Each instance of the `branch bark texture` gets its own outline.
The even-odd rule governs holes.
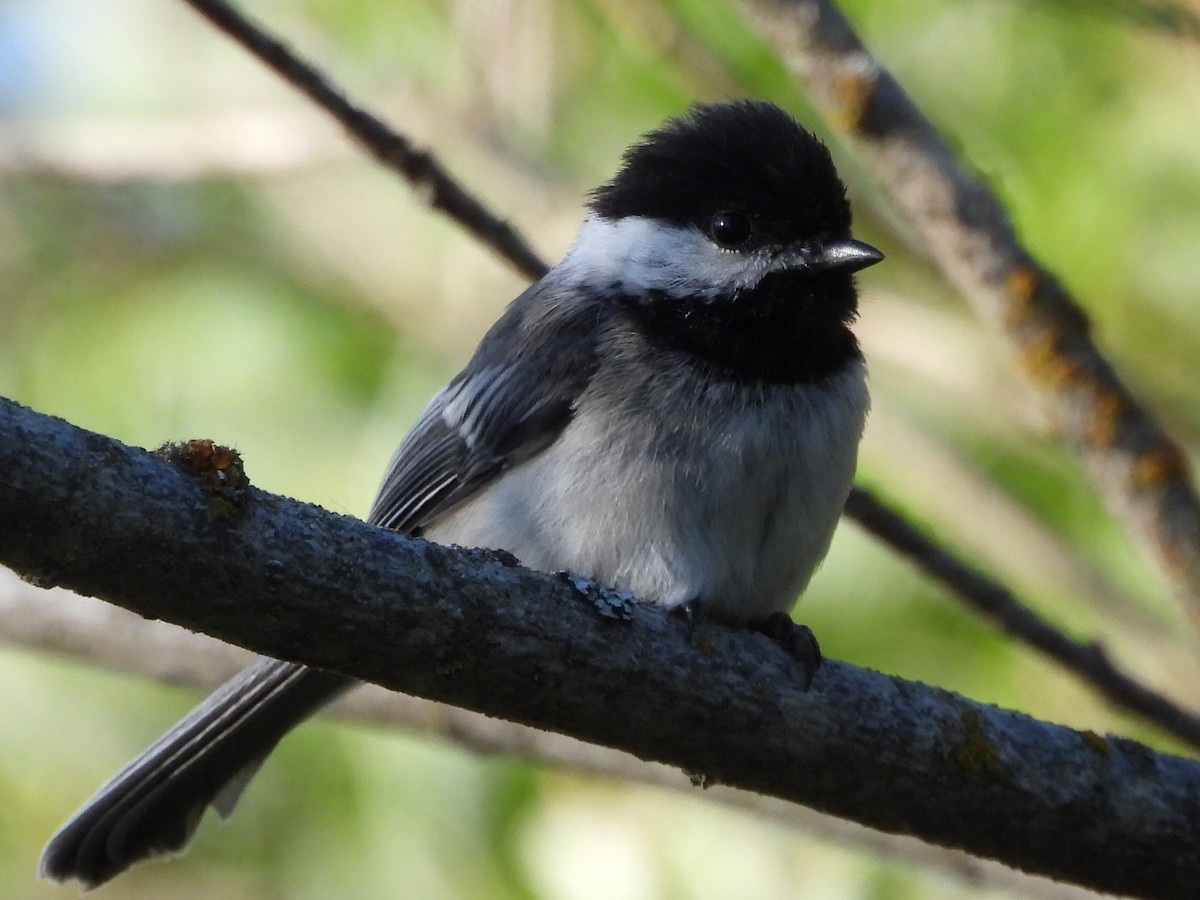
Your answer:
[[[62,589],[42,590],[19,580],[10,570],[0,566],[0,641],[63,656],[80,663],[181,686],[212,690],[253,660],[252,654],[226,643],[158,621],[146,620],[121,608],[82,597]],[[338,700],[328,712],[345,721],[409,731],[425,738],[445,740],[481,756],[501,755],[544,767],[553,767],[678,791],[695,790],[677,768],[642,761],[622,752],[368,684]],[[908,835],[888,834],[764,795],[716,785],[706,793],[706,799],[771,819],[814,838],[879,857],[936,870],[967,888],[1001,890],[1029,900],[1090,900],[1096,895],[1090,890],[1023,873],[1003,865],[925,843]]]
[[[515,565],[501,554],[443,548],[247,487],[236,494],[148,453],[0,400],[0,561],[42,585],[60,585],[269,654],[344,672],[391,688],[562,733],[682,768],[703,784],[723,783],[790,800],[883,830],[908,834],[1093,888],[1145,896],[1186,897],[1200,881],[1200,765],[1124,740],[1075,731],[967,700],[951,693],[827,660],[808,692],[792,659],[764,636],[704,623],[690,635],[685,621]]]

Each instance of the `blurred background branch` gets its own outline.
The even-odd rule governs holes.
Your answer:
[[[9,177],[45,177],[118,184],[138,180],[165,182],[238,177],[274,177],[345,161],[353,152],[342,137],[311,127],[311,122],[286,110],[263,108],[172,121],[140,122],[92,120],[50,123],[0,130],[0,172]]]
[[[913,560],[920,568],[1008,635],[1040,651],[1084,681],[1111,702],[1145,718],[1190,744],[1193,749],[1200,749],[1200,718],[1158,693],[1147,688],[1115,665],[1099,642],[1084,643],[1069,638],[1020,601],[1005,587],[963,563],[864,488],[856,486],[848,499],[846,510],[848,516],[895,551]]]
[[[481,242],[509,261],[524,275],[535,279],[545,272],[545,267],[521,237],[505,222],[497,218],[457,181],[450,176],[432,155],[415,147],[413,143],[375,116],[352,103],[324,74],[221,0],[184,0],[187,4],[343,125],[347,132],[386,166],[402,175],[429,207],[446,214]]]
[[[846,17],[828,0],[744,0],[761,33],[803,83],[826,120],[863,154],[905,222],[948,280],[1013,344],[1023,372],[1052,408],[1066,444],[1082,457],[1106,503],[1144,540],[1171,582],[1179,599],[1200,631],[1200,505],[1183,451],[1125,386],[1091,338],[1091,326],[1081,307],[1052,273],[1042,266],[1018,240],[1006,211],[984,181],[959,165],[953,152],[892,76],[858,39]]]
[[[1168,36],[1194,42],[1200,41],[1200,18],[1195,9],[1177,0],[1081,0],[1054,0],[1059,4],[1083,12],[1101,12],[1126,19],[1131,23],[1145,29],[1161,32]]]

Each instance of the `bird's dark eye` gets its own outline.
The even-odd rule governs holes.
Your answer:
[[[746,243],[752,235],[752,226],[748,217],[740,213],[729,211],[722,211],[714,214],[709,221],[708,230],[708,235],[718,246],[728,249],[736,248]]]

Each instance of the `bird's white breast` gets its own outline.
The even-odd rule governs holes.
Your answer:
[[[707,609],[724,620],[749,621],[790,608],[825,555],[851,485],[868,403],[863,362],[855,360],[842,372],[815,385],[749,387],[714,381],[684,404],[685,413],[668,416],[653,408],[655,399],[670,395],[670,385],[612,403],[603,388],[582,396],[576,416],[550,448],[504,474],[477,497],[426,528],[425,536],[438,542],[509,550],[527,566],[548,571],[567,569],[671,607],[698,598]]]

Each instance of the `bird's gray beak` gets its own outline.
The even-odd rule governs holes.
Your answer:
[[[884,259],[884,254],[869,244],[853,239],[831,241],[805,255],[805,268],[814,271],[826,273],[833,272],[849,274],[876,264]]]

